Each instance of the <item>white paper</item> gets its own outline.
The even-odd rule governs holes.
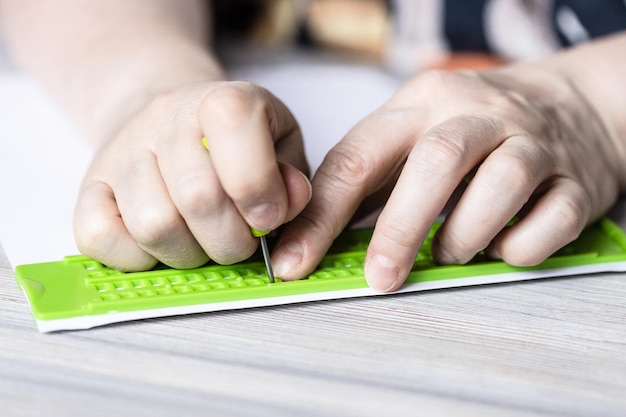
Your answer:
[[[72,230],[72,218],[73,206],[81,178],[91,157],[91,151],[75,130],[65,115],[50,99],[35,82],[25,76],[10,74],[0,76],[0,130],[2,137],[0,141],[0,183],[4,200],[0,205],[0,239],[7,257],[13,266],[48,260],[59,260],[65,255],[77,253]]]

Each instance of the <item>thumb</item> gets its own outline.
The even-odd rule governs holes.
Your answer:
[[[312,195],[312,187],[310,181],[304,173],[288,163],[283,162],[279,162],[279,170],[287,193],[288,201],[288,208],[286,216],[286,222],[293,220],[298,214],[302,212],[310,200]]]

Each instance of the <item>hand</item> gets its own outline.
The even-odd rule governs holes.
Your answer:
[[[190,85],[159,96],[128,122],[120,132],[98,152],[81,186],[74,218],[76,241],[81,252],[117,269],[131,271],[150,269],[159,261],[176,268],[198,267],[210,260],[227,264],[247,259],[255,250],[259,240],[252,237],[250,227],[263,231],[270,231],[295,217],[309,201],[311,191],[300,130],[294,118],[284,104],[266,90],[247,82],[208,82]],[[201,139],[207,137],[210,153],[204,148]]]
[[[620,164],[614,141],[595,110],[566,77],[528,65],[480,73],[432,71],[422,73],[410,81],[378,110],[354,127],[327,156],[313,179],[313,197],[307,209],[285,228],[273,256],[275,273],[283,279],[296,279],[311,272],[360,206],[382,195],[387,201],[378,219],[365,261],[365,275],[371,287],[381,291],[393,291],[403,283],[430,228],[448,201],[465,179],[471,179],[434,239],[432,250],[436,261],[442,264],[465,263],[482,250],[513,265],[535,265],[578,236],[586,225],[604,213],[618,197]],[[512,226],[506,225],[517,214],[520,220]]]

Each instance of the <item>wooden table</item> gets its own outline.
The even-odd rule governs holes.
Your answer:
[[[80,331],[39,334],[5,256],[0,256],[0,415],[4,417],[40,415],[51,416],[303,416],[326,415],[349,416],[435,415],[490,416],[556,415],[626,416],[626,275],[606,274],[390,296],[315,303],[149,320]],[[621,202],[612,215],[626,225],[626,205]]]

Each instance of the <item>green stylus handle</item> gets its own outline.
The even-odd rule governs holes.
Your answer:
[[[250,229],[254,237],[261,237],[265,236],[270,232],[267,232],[261,231],[251,227]]]

